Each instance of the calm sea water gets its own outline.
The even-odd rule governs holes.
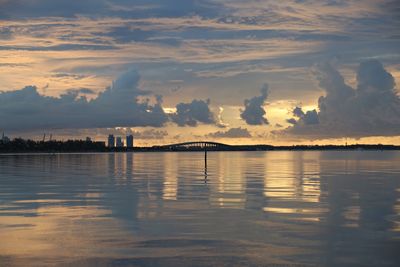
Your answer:
[[[400,151],[358,152],[209,152],[206,171],[203,153],[150,153],[27,155],[0,155],[0,266],[87,266],[328,266],[400,266]]]

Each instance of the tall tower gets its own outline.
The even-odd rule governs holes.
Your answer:
[[[121,137],[117,137],[116,140],[116,147],[121,148],[119,147],[123,147],[123,142]]]
[[[4,133],[3,131],[2,138],[0,139],[4,144],[10,142],[10,140]]]
[[[126,144],[127,148],[133,148],[134,144],[134,142],[133,135],[127,135],[126,138]]]
[[[114,135],[110,134],[108,137],[108,147],[111,148],[115,147],[115,139]]]

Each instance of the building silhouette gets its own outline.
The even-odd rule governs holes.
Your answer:
[[[6,136],[5,136],[4,132],[3,132],[1,140],[4,144],[7,143],[11,142],[10,141],[10,139]]]
[[[110,134],[108,137],[108,147],[111,148],[115,147],[115,139],[114,135]]]
[[[124,145],[121,137],[117,137],[116,140],[116,147],[121,148],[119,147],[123,147],[123,145]]]
[[[134,146],[134,142],[133,135],[127,135],[126,138],[126,147],[128,148],[132,148]]]

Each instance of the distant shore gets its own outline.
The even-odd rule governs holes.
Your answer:
[[[284,146],[262,145],[226,145],[214,147],[203,147],[199,146],[195,147],[175,146],[167,145],[163,146],[141,147],[111,147],[113,148],[106,147],[104,142],[96,142],[79,140],[59,141],[47,141],[45,142],[19,139],[15,139],[6,143],[0,141],[0,154],[7,154],[34,153],[105,153],[138,152],[175,152],[206,151],[313,151],[336,150],[342,150],[351,151],[358,150],[362,151],[375,150],[400,150],[400,146],[393,145],[371,144],[334,145],[304,145]]]

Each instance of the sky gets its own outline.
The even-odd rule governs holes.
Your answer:
[[[186,141],[208,140],[234,144],[271,144],[280,145],[303,144],[379,143],[400,145],[400,97],[400,2],[396,0],[290,0],[284,1],[262,0],[90,0],[83,1],[58,0],[0,0],[0,131],[9,136],[38,139],[45,133],[52,134],[55,139],[72,139],[90,137],[95,140],[105,140],[108,134],[120,135],[133,134],[137,145],[165,144]]]

